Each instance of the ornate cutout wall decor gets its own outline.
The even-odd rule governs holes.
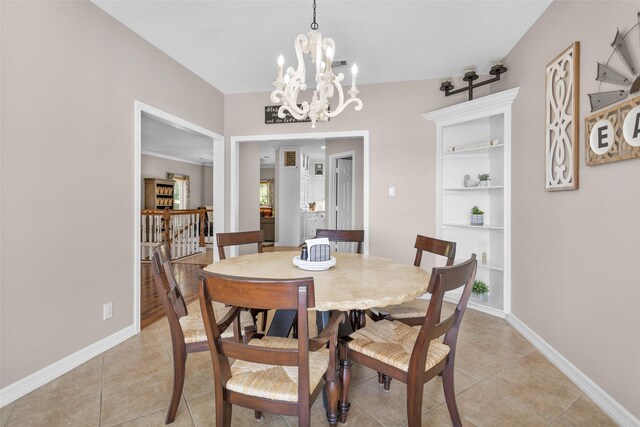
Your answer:
[[[576,120],[579,116],[579,42],[575,42],[546,66],[546,120],[545,124],[546,140],[546,172],[545,187],[547,191],[572,190],[579,188],[578,171],[579,128],[576,124]]]
[[[614,106],[585,118],[585,136],[586,142],[585,147],[586,163],[590,166],[635,158],[640,158],[640,96],[625,102]]]

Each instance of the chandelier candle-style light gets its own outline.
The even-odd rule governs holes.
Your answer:
[[[352,65],[352,84],[348,93],[351,97],[345,102],[343,89],[341,83],[344,79],[344,75],[340,73],[336,76],[331,68],[335,52],[335,43],[333,39],[328,37],[322,38],[316,22],[316,1],[313,1],[313,21],[310,26],[312,30],[307,35],[299,34],[295,39],[294,44],[298,64],[296,69],[288,67],[284,75],[284,57],[280,55],[277,61],[278,66],[276,80],[272,83],[276,89],[271,92],[271,101],[281,105],[278,110],[278,117],[285,118],[285,111],[289,112],[294,119],[301,120],[310,119],[314,129],[317,121],[323,122],[340,114],[350,104],[355,104],[355,110],[360,112],[364,103],[356,96],[360,93],[356,86],[357,65]],[[305,101],[298,105],[298,96],[301,91],[307,91],[305,64],[303,54],[309,54],[312,62],[316,69],[316,87],[310,102]],[[333,110],[330,110],[330,102],[336,91],[338,95],[338,103]]]

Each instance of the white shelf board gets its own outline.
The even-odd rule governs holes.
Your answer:
[[[477,264],[478,268],[482,268],[487,269],[499,271],[504,271],[504,269],[502,266],[495,263],[489,262],[485,264],[483,264],[479,258],[478,256],[478,262]],[[455,264],[456,264],[463,262],[468,260],[466,259],[455,259]]]
[[[459,149],[456,151],[447,151],[443,153],[443,156],[455,156],[470,153],[474,153],[491,150],[491,149],[500,148],[504,147],[504,144],[496,144],[498,145],[485,146],[467,149],[464,149],[459,146],[455,146]]]
[[[481,230],[485,229],[492,230],[503,230],[503,227],[489,224],[486,224],[482,226],[479,226],[462,223],[442,223],[443,228],[444,227],[450,227],[469,228]]]
[[[442,188],[442,191],[478,191],[487,190],[498,189],[502,189],[505,187],[503,186],[488,186],[484,187],[454,187]]]

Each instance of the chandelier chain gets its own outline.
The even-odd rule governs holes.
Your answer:
[[[312,30],[317,30],[319,26],[318,25],[316,21],[316,0],[314,0],[313,3],[313,21],[310,26]]]

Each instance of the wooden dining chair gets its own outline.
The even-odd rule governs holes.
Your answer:
[[[402,304],[367,310],[366,313],[372,320],[377,321],[385,318],[389,318],[401,321],[412,326],[417,326],[421,325],[429,303],[429,300],[417,299],[416,300]],[[414,261],[414,266],[421,267],[423,252],[427,252],[433,254],[446,258],[446,266],[450,266],[454,264],[456,252],[456,243],[425,236],[421,235],[417,235],[414,246],[416,253]]]
[[[316,232],[315,238],[328,238],[330,242],[352,243],[356,243],[356,253],[363,254],[364,230],[344,230],[322,229],[317,229]]]
[[[216,236],[219,258],[222,260],[226,259],[225,249],[223,248],[230,246],[236,246],[250,244],[257,244],[258,253],[263,253],[264,233],[262,230],[257,230],[253,231],[232,232],[222,233],[217,233]]]
[[[182,392],[184,383],[187,353],[208,351],[207,339],[199,303],[196,301],[187,306],[171,268],[169,245],[165,242],[153,248],[152,253],[152,275],[169,324],[172,342],[174,370],[173,388],[165,424],[169,424],[174,421]],[[234,326],[236,337],[248,336],[256,332],[251,316],[245,312]],[[218,325],[219,333],[226,337],[234,336],[234,332],[229,323],[222,323]],[[215,309],[221,318],[230,310],[223,305],[217,305]]]
[[[257,230],[253,231],[233,232],[221,233],[217,233],[216,238],[219,256],[220,260],[226,260],[225,247],[232,246],[236,246],[250,244],[257,244],[258,253],[263,253],[263,245],[265,238],[263,230]],[[268,310],[249,310],[252,316],[256,325],[257,325],[257,316],[262,313],[261,331],[265,331],[267,323]]]
[[[472,288],[477,268],[476,257],[474,253],[469,260],[454,266],[433,268],[427,291],[432,296],[419,330],[400,321],[384,319],[367,326],[340,340],[341,352],[341,423],[346,423],[349,407],[349,390],[352,362],[356,362],[403,382],[407,385],[407,410],[409,427],[421,426],[422,405],[424,384],[441,373],[446,403],[453,426],[462,426],[456,403],[454,387],[454,365],[458,332]],[[463,287],[461,297],[452,314],[444,320],[440,320],[445,292],[457,289]]]
[[[420,326],[424,320],[424,316],[428,307],[429,301],[424,299],[417,299],[406,303],[380,308],[374,308],[366,310],[367,315],[376,322],[383,319],[398,320],[412,326]],[[423,252],[427,252],[447,258],[446,259],[446,265],[450,266],[454,264],[456,251],[456,243],[442,240],[421,235],[417,235],[414,246],[416,250],[414,262],[414,266],[421,267]],[[378,372],[378,382],[384,385],[387,391],[390,387],[391,377],[385,377],[382,373]]]
[[[330,242],[351,243],[356,243],[356,253],[363,254],[364,230],[344,230],[322,229],[318,229],[316,232],[315,238],[328,238]],[[349,318],[352,328],[356,329],[360,327],[364,327],[366,323],[365,310],[351,310],[349,313]]]
[[[338,327],[344,320],[344,313],[334,312],[329,323],[317,337],[309,339],[308,310],[315,306],[314,285],[313,278],[289,279],[278,280],[236,277],[207,272],[203,270],[201,274],[200,301],[214,370],[216,426],[227,427],[231,425],[232,404],[256,410],[256,418],[260,418],[263,411],[285,415],[297,416],[300,426],[310,426],[310,408],[322,388],[323,377],[329,406],[327,417],[331,425],[336,425],[338,417],[339,380],[337,376],[337,341]],[[220,321],[211,306],[212,302],[225,304],[232,307],[227,316],[236,316],[240,308],[249,307],[259,309],[282,309],[297,310],[299,339],[256,335],[247,343],[221,337],[216,324]]]

